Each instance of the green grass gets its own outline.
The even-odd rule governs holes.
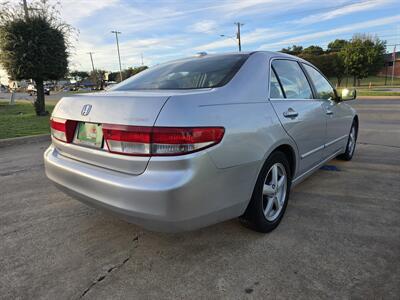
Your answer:
[[[357,96],[400,96],[400,92],[396,92],[388,91],[390,92],[381,91],[377,91],[365,89],[357,89]]]
[[[34,135],[50,133],[49,124],[49,116],[44,116],[40,117],[36,116],[33,105],[31,103],[24,101],[19,101],[14,105],[10,105],[5,101],[0,101],[0,139],[10,138]],[[46,105],[46,109],[51,113],[55,105]]]
[[[360,83],[360,87],[368,87],[371,82],[371,87],[376,87],[376,86],[389,88],[391,87],[400,87],[400,78],[394,78],[393,82],[393,86],[391,84],[391,78],[389,75],[387,78],[386,87],[385,84],[385,77],[375,76],[369,76],[369,77],[362,79]],[[349,77],[347,82],[347,86],[350,87],[353,85],[353,78]],[[335,86],[337,83],[337,79],[335,78],[329,78],[329,79]],[[341,86],[345,87],[346,85],[346,78],[342,78]]]

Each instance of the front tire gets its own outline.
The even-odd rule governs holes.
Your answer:
[[[270,232],[278,226],[283,216],[287,206],[291,184],[291,174],[288,160],[285,154],[279,151],[272,153],[265,163],[260,173],[255,186],[250,203],[243,217],[254,230],[265,233]]]
[[[342,154],[337,157],[339,158],[346,161],[350,161],[352,158],[354,154],[356,145],[357,139],[358,130],[357,125],[355,121],[353,121],[352,127],[351,127],[349,135],[345,153]]]

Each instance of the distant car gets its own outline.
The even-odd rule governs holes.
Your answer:
[[[31,96],[35,95],[37,94],[37,90],[35,86],[32,84],[28,85],[28,86],[26,90],[30,95]],[[50,95],[50,88],[46,87],[44,87],[44,94],[46,95]]]
[[[356,112],[343,101],[355,99],[355,91],[343,90],[340,96],[318,69],[306,61],[286,54],[270,52],[253,52],[216,55],[203,55],[162,64],[147,70],[116,85],[110,91],[80,95],[61,99],[53,111],[51,121],[52,143],[44,154],[46,174],[58,187],[87,204],[110,211],[129,221],[157,231],[175,231],[190,230],[240,216],[257,231],[268,232],[277,227],[283,216],[288,203],[290,189],[310,175],[326,162],[338,156],[349,161],[354,154],[359,124]]]

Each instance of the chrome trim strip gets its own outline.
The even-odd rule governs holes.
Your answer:
[[[301,155],[301,159],[303,159],[315,153],[316,152],[326,148],[334,144],[347,137],[349,136],[347,134],[329,142],[314,149],[308,152]]]
[[[325,144],[325,147],[328,147],[337,142],[347,137],[348,137],[348,135],[344,135],[340,137]]]
[[[315,166],[302,174],[298,176],[294,179],[292,180],[292,184],[291,188],[292,188],[303,180],[310,175],[328,161],[334,158],[338,155],[343,152],[343,149],[340,149],[338,150],[330,156],[323,160]]]
[[[325,145],[322,145],[308,152],[301,155],[301,159],[303,159],[315,153],[316,152],[321,150],[325,148]]]

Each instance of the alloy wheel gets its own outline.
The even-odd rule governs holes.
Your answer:
[[[355,126],[352,126],[351,131],[349,137],[348,148],[348,152],[351,156],[355,148],[356,140],[356,131]]]
[[[284,206],[286,198],[287,190],[287,176],[285,168],[281,163],[274,163],[269,170],[266,176],[263,187],[263,202],[262,200],[263,206],[264,215],[267,220],[271,222],[275,221],[279,216]]]

